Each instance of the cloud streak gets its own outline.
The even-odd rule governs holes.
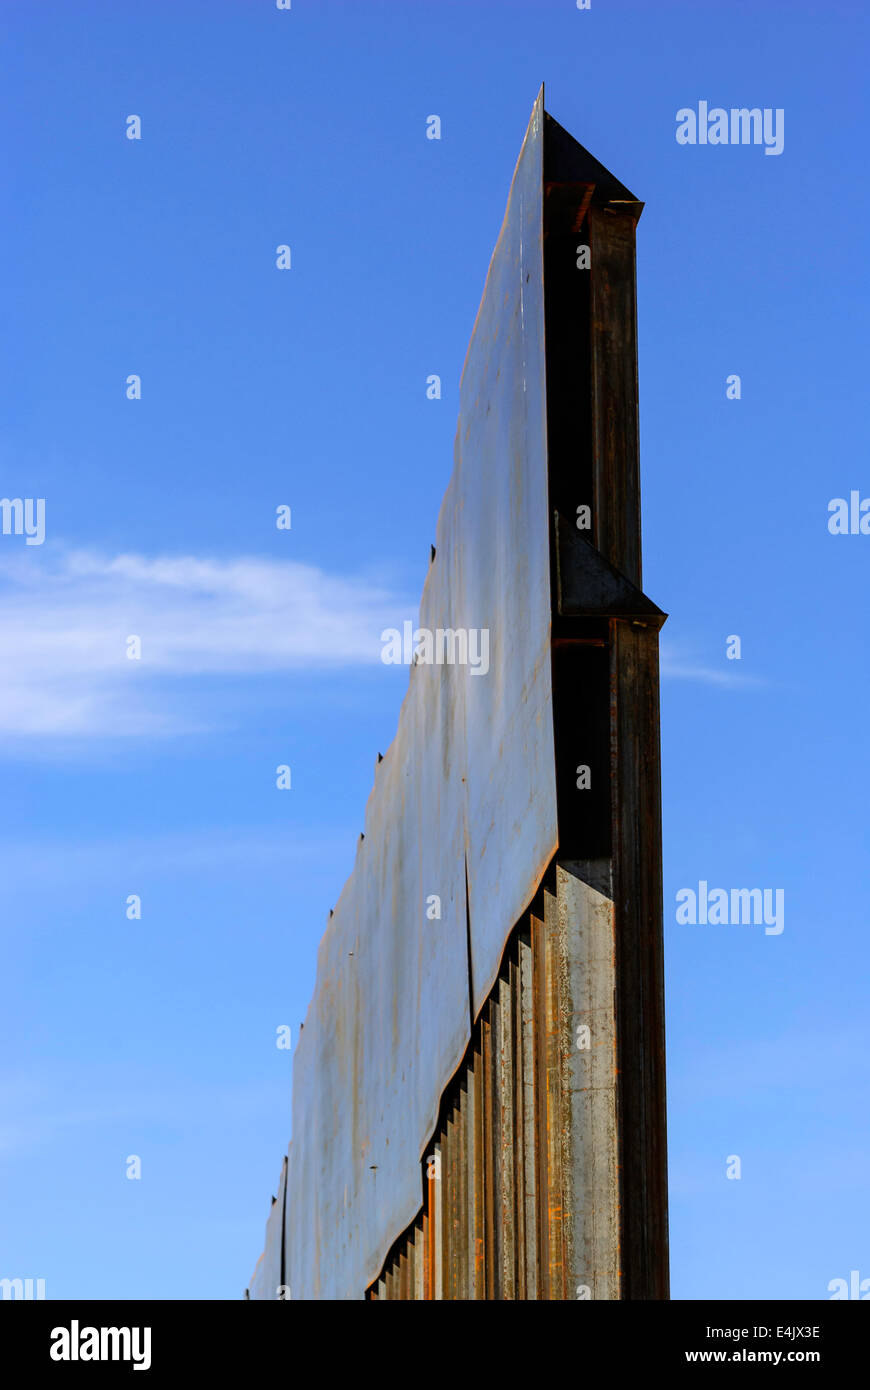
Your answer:
[[[36,558],[33,553],[0,562],[0,734],[20,736],[139,736],[188,732],[193,727],[173,699],[172,682],[195,677],[249,676],[292,671],[316,672],[379,663],[380,634],[408,605],[395,594],[363,578],[334,576],[312,565],[245,558],[227,560],[123,554],[109,557],[90,551],[43,552]],[[127,659],[127,638],[134,634],[142,640],[142,660]]]
[[[720,668],[706,666],[680,653],[674,648],[663,641],[661,648],[660,672],[662,680],[689,680],[729,688],[753,688],[762,686],[767,683],[764,678],[743,672],[735,662],[729,662]]]

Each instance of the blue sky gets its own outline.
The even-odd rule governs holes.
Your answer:
[[[376,753],[390,743],[408,672],[378,662],[380,629],[415,612],[452,456],[461,367],[523,133],[541,80],[550,112],[647,204],[637,235],[645,591],[671,615],[663,634],[662,722],[673,1296],[826,1298],[829,1280],[870,1271],[867,1195],[867,643],[864,629],[870,537],[829,534],[828,500],[870,490],[866,450],[866,14],[858,3],[720,4],[547,0],[497,4],[298,0],[284,13],[269,0],[151,0],[147,5],[5,1],[0,22],[3,218],[2,495],[46,498],[46,543],[0,536],[0,748],[4,794],[0,802],[0,1182],[0,1276],[46,1278],[48,1297],[238,1298],[253,1270],[289,1129],[290,1055],[275,1048],[275,1029],[305,1016],[322,925],[351,867]],[[699,884],[783,888],[785,931],[675,923],[675,892]],[[698,104],[783,108],[785,149],[677,145],[675,113]],[[142,661],[124,658],[128,634],[142,636]],[[275,768],[292,766],[292,791],[276,790]],[[292,270],[275,269],[277,245],[292,246]],[[442,400],[426,400],[428,374],[442,376]],[[728,374],[741,375],[742,399],[725,400]],[[126,919],[127,895],[142,896],[142,920]],[[442,140],[424,138],[430,113],[442,117]],[[292,507],[292,530],[275,529],[278,505]],[[141,116],[142,140],[125,138],[127,115]],[[729,635],[742,637],[742,660],[725,660]],[[142,1180],[125,1177],[129,1154],[142,1156]],[[141,401],[124,395],[131,373],[141,376]],[[739,1182],[724,1176],[732,1154],[743,1160]]]

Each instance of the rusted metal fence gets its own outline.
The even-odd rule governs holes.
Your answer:
[[[454,472],[443,505],[420,613],[420,629],[486,630],[492,641],[491,669],[473,674],[454,665],[412,665],[396,738],[377,771],[356,864],[320,946],[316,990],[294,1060],[293,1137],[251,1298],[486,1299],[651,1299],[668,1297],[657,636],[665,616],[641,591],[634,242],[641,203],[544,112],[541,92],[526,135],[463,373]],[[423,908],[438,901],[437,921]]]
[[[559,866],[549,877],[535,904],[510,939],[498,981],[477,1022],[467,1056],[447,1092],[435,1141],[423,1162],[423,1212],[390,1252],[382,1276],[368,1292],[371,1299],[610,1299],[619,1297],[616,1218],[618,1208],[616,1058],[613,1000],[613,912],[609,901]],[[601,993],[612,1002],[596,1010],[593,1001]]]

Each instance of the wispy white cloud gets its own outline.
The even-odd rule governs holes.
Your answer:
[[[660,671],[662,679],[688,680],[732,688],[743,688],[758,687],[768,684],[764,678],[744,671],[737,662],[723,660],[722,668],[709,666],[663,641],[661,647]]]
[[[222,721],[212,702],[196,697],[191,678],[255,676],[286,671],[313,672],[379,663],[381,631],[398,624],[417,606],[369,577],[340,576],[309,564],[248,558],[215,559],[192,556],[105,555],[91,550],[45,549],[0,554],[0,735],[19,740],[171,735],[213,728]],[[732,687],[764,685],[733,662],[707,666],[664,642],[662,650],[662,677]],[[127,638],[141,638],[142,660],[127,659]]]
[[[127,554],[108,557],[92,551],[44,551],[1,558],[0,574],[0,734],[53,736],[148,735],[184,732],[203,724],[182,713],[172,682],[191,677],[255,675],[293,670],[310,672],[379,662],[381,631],[407,609],[407,602],[368,579],[332,575],[312,565],[243,558],[224,560]],[[141,638],[142,660],[128,660],[126,642],[131,634]]]

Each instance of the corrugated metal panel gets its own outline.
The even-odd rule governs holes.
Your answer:
[[[526,915],[509,939],[498,977],[476,1027],[463,1064],[444,1096],[437,1180],[428,1184],[422,1220],[394,1245],[371,1297],[513,1300],[615,1299],[620,1297],[618,1218],[619,1203],[613,903],[559,863],[551,869],[537,909]],[[433,1290],[409,1289],[402,1279],[403,1259],[422,1240],[424,1258],[443,1272]]]

